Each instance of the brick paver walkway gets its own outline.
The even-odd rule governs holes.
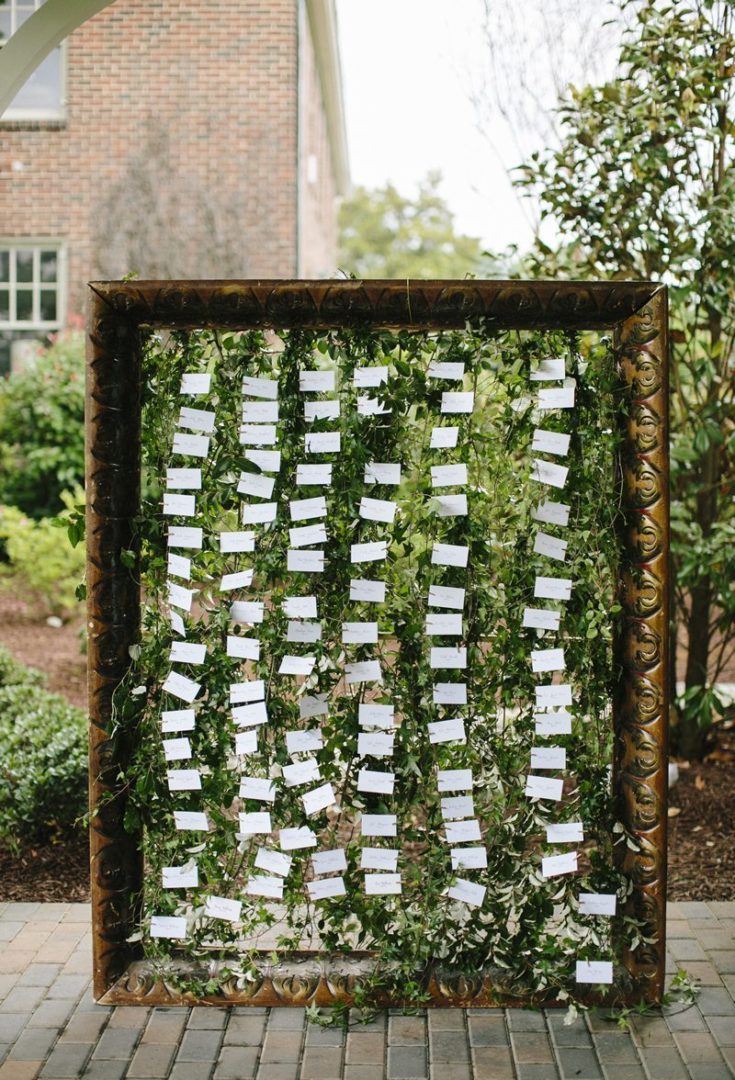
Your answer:
[[[0,904],[0,1080],[60,1080],[82,1077],[92,1080],[167,1078],[174,1080],[403,1080],[410,1077],[431,1080],[553,1080],[557,1077],[584,1080],[719,1080],[735,1076],[735,904],[689,902],[669,905],[670,968],[683,967],[703,985],[697,1005],[635,1020],[628,1034],[594,1013],[565,1028],[562,1013],[513,1010],[434,1010],[414,1017],[392,1012],[367,1025],[343,1031],[305,1025],[303,1011],[291,1009],[216,1008],[105,1008],[94,1005],[89,992],[90,950],[89,907],[82,904]]]

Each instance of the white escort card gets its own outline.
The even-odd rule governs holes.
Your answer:
[[[473,796],[451,796],[440,799],[442,817],[445,819],[457,819],[474,816],[475,813]]]
[[[166,469],[166,486],[170,489],[182,489],[201,490],[202,484],[202,474],[200,468],[169,468]]]
[[[152,915],[150,925],[150,937],[157,938],[184,939],[187,933],[187,921],[185,917]]]
[[[446,427],[433,427],[430,439],[430,449],[452,449],[457,447],[458,433],[459,429],[453,425]]]
[[[540,709],[545,708],[569,708],[572,704],[572,690],[570,684],[549,684],[535,687],[535,706]]]
[[[226,639],[226,656],[233,658],[257,661],[260,657],[260,641],[249,637],[235,636],[228,635]]]
[[[308,453],[337,453],[340,451],[341,441],[340,432],[323,432],[307,433],[305,436],[305,451]]]
[[[564,650],[559,648],[552,648],[554,649],[531,650],[531,664],[533,673],[539,673],[553,671],[561,671],[565,669],[565,663]]]
[[[174,633],[179,633],[183,638],[186,634],[186,627],[182,616],[172,609],[169,612],[169,618],[171,627]]]
[[[297,619],[317,619],[317,601],[315,596],[303,596],[301,597],[285,597],[283,601],[283,609],[284,613],[288,618]]]
[[[292,755],[296,753],[309,752],[317,751],[323,747],[323,740],[321,732],[317,727],[313,729],[286,731],[286,744],[288,753]]]
[[[164,752],[165,761],[187,760],[191,758],[192,752],[190,740],[186,736],[182,738],[163,740],[162,745]]]
[[[542,523],[555,525],[566,527],[569,521],[570,507],[565,504],[546,500],[531,512],[533,519]]]
[[[308,643],[314,643],[321,640],[322,632],[322,627],[320,622],[299,621],[289,621],[287,625],[287,631],[286,638],[287,642]]]
[[[400,874],[396,873],[370,873],[365,875],[365,891],[367,895],[396,895],[402,893],[402,888]]]
[[[238,756],[245,756],[257,753],[258,749],[258,735],[255,729],[250,729],[242,732],[238,732],[235,736],[235,754]]]
[[[341,848],[337,848],[314,853],[311,858],[312,870],[315,875],[337,872],[345,872],[347,869],[347,861],[345,851]]]
[[[378,793],[392,795],[394,790],[395,778],[395,774],[391,772],[382,772],[363,768],[359,770],[357,784],[357,790],[361,791]]]
[[[318,523],[320,524],[293,528],[289,529],[289,543],[292,549],[315,544],[322,544],[327,542],[327,535],[325,523]]]
[[[169,605],[179,608],[188,613],[190,612],[195,592],[187,589],[174,583],[168,582],[168,601]]]
[[[613,916],[616,912],[616,903],[617,899],[616,894],[607,894],[579,893],[579,914],[605,916]]]
[[[537,406],[539,410],[570,409],[574,407],[575,401],[575,386],[564,386],[560,388],[543,388],[539,390],[538,397]]]
[[[162,884],[163,888],[197,888],[199,883],[198,869],[196,865],[192,862],[179,866],[164,866],[162,869]]]
[[[173,769],[167,771],[167,779],[169,790],[174,791],[201,790],[201,775],[198,769]]]
[[[198,527],[172,526],[168,529],[167,543],[169,547],[189,549],[201,549],[203,542],[203,529]]]
[[[175,454],[200,458],[204,459],[208,456],[210,439],[206,436],[191,435],[178,432],[175,432],[173,437],[172,452]]]
[[[342,624],[342,644],[351,644],[377,643],[378,639],[378,622],[346,622]]]
[[[184,701],[189,704],[194,701],[201,689],[201,684],[194,681],[176,671],[171,671],[163,684],[163,691]]]
[[[336,804],[336,797],[333,789],[331,783],[326,783],[318,787],[301,795],[301,799],[305,813],[310,816],[320,812]]]
[[[363,836],[382,837],[396,837],[397,833],[397,816],[394,814],[362,814],[361,821],[361,832]]]
[[[202,373],[187,372],[182,374],[179,393],[182,395],[204,395],[210,393],[212,374]]]
[[[587,983],[596,985],[603,984],[612,984],[613,980],[613,966],[612,962],[606,961],[576,961],[576,983]]]
[[[167,563],[167,568],[168,574],[180,577],[185,580],[191,580],[191,559],[187,557],[181,556],[169,551]]]
[[[468,564],[469,548],[464,545],[457,545],[438,543],[433,543],[431,561],[433,565],[466,567]]]
[[[382,500],[362,497],[358,512],[360,517],[367,520],[389,523],[393,523],[397,508],[395,503],[389,500]]]
[[[569,600],[571,596],[571,591],[573,583],[571,579],[540,576],[535,578],[534,591],[534,597],[538,599],[549,599],[565,601]]]
[[[552,381],[563,380],[565,377],[565,357],[559,358],[544,358],[539,361],[538,369],[529,375],[530,381]]]
[[[453,848],[450,852],[452,870],[469,869],[486,869],[488,864],[486,847],[466,847],[464,848]]]
[[[241,571],[223,575],[220,584],[220,591],[223,592],[237,590],[250,587],[254,574],[253,568]]]
[[[323,550],[317,550],[287,549],[287,569],[291,571],[313,573],[320,573],[324,571],[325,563],[325,555]]]
[[[486,887],[468,880],[459,878],[447,889],[447,895],[451,898],[471,906],[482,906],[486,893]]]
[[[358,721],[361,726],[370,727],[375,727],[383,729],[393,727],[395,719],[393,705],[372,703],[361,703],[358,707]]]
[[[358,367],[354,369],[353,380],[356,388],[373,388],[381,385],[387,383],[390,369],[386,366],[369,366],[367,367]]]
[[[393,755],[394,749],[394,733],[378,731],[376,732],[362,732],[358,734],[357,753],[359,757],[369,756],[382,757],[389,757]]]
[[[431,722],[427,725],[430,745],[451,742],[466,743],[466,734],[464,722],[461,718],[454,718],[446,720]]]
[[[425,632],[427,636],[435,636],[439,635],[454,636],[462,636],[463,630],[463,622],[461,614],[453,614],[436,613],[427,615],[425,623]]]
[[[472,790],[473,786],[473,780],[471,770],[467,769],[457,769],[453,770],[438,770],[437,774],[438,792],[463,791]]]
[[[327,515],[327,505],[325,496],[289,501],[289,507],[291,519],[295,521],[326,517]]]
[[[530,477],[532,480],[558,488],[562,488],[565,486],[569,471],[567,466],[558,465],[554,463],[539,459],[533,459],[531,468]]]
[[[312,900],[330,899],[336,897],[346,895],[346,887],[342,876],[334,878],[329,878],[321,880],[313,881],[307,883],[307,889]]]
[[[218,896],[211,895],[206,898],[205,903],[204,914],[206,917],[215,918],[234,923],[239,922],[241,915],[242,904],[240,901]]]
[[[242,424],[239,430],[239,441],[242,446],[274,446],[277,442],[277,426],[264,424]]]
[[[467,704],[467,683],[435,683],[433,689],[433,704]]]
[[[442,414],[468,414],[472,412],[474,407],[474,392],[463,392],[443,391],[440,410]]]
[[[283,851],[306,849],[317,846],[317,838],[314,832],[307,826],[282,828],[279,834],[279,842],[280,846]]]
[[[164,710],[161,714],[161,730],[163,734],[168,733],[182,731],[191,731],[195,729],[195,711],[192,709],[183,709],[181,710]]]
[[[448,362],[430,361],[426,373],[428,378],[459,380],[464,377],[465,365],[461,362]]]
[[[481,832],[479,822],[475,819],[469,819],[456,821],[448,820],[444,823],[446,842],[450,844],[477,841],[481,840]]]
[[[208,831],[208,821],[205,812],[189,811],[174,811],[174,821],[176,830],[181,831]]]
[[[530,608],[526,607],[523,612],[522,627],[527,628],[554,631],[559,631],[560,617],[561,613],[553,610]]]
[[[307,696],[300,699],[299,706],[300,719],[312,718],[321,715],[326,715],[328,712],[328,705],[327,694],[319,694],[314,696]]]
[[[345,680],[348,685],[360,682],[382,682],[382,673],[380,663],[377,659],[353,663],[349,663],[345,665]]]
[[[196,497],[191,495],[166,493],[163,497],[163,514],[171,516],[192,517],[196,511]]]
[[[381,603],[385,602],[386,588],[386,582],[364,579],[351,579],[350,584],[350,591],[349,598],[354,601],[371,602],[376,602]]]
[[[466,484],[468,481],[466,464],[462,463],[455,463],[455,464],[431,466],[431,480],[433,488],[438,488]]]
[[[303,392],[331,392],[335,390],[335,371],[323,371],[301,370],[299,373],[299,389]]]
[[[340,401],[336,400],[328,400],[306,401],[304,404],[304,417],[307,422],[311,422],[323,419],[337,419],[340,415]]]
[[[373,462],[369,462],[365,467],[364,472],[364,482],[367,484],[399,485],[401,481],[401,464]]]
[[[232,717],[236,724],[241,727],[250,727],[264,724],[268,722],[268,718],[267,709],[264,701],[261,700],[248,704],[239,705],[232,707]]]
[[[263,622],[265,614],[265,606],[263,601],[235,601],[231,604],[229,613],[232,620],[242,624],[251,625],[259,624]]]
[[[242,394],[248,396],[275,400],[278,396],[278,381],[262,377],[244,376],[242,382]]]
[[[275,784],[270,779],[266,778],[250,776],[240,776],[239,797],[265,802],[274,802],[276,797],[276,791]]]
[[[566,751],[563,747],[548,746],[532,747],[530,765],[531,769],[545,769],[558,770],[566,768]]]
[[[456,495],[434,496],[431,500],[431,507],[433,511],[439,517],[466,516],[468,512],[467,496],[463,494]]]
[[[182,406],[179,413],[178,426],[184,428],[194,431],[202,432],[205,434],[210,434],[214,431],[215,417],[215,412]]]
[[[246,472],[242,472],[237,487],[237,492],[241,494],[268,499],[272,496],[275,484],[275,478],[267,475]]]
[[[332,479],[332,470],[333,466],[330,464],[297,464],[296,477],[295,481],[297,486],[327,486],[331,485]]]
[[[229,686],[229,700],[231,704],[262,701],[265,697],[265,684],[263,680],[257,680],[255,679],[240,683],[231,683]]]
[[[235,531],[233,532],[223,532],[219,534],[219,539],[220,551],[223,553],[231,553],[254,552],[255,548],[255,531]]]
[[[534,542],[534,553],[559,561],[565,561],[568,542],[540,531],[536,535]]]
[[[462,610],[465,603],[465,589],[461,588],[433,585],[429,587],[428,600],[429,607],[444,607],[453,609]]]
[[[550,824],[546,825],[546,839],[548,844],[571,843],[580,843],[584,841],[583,823],[581,821],[573,822]]]
[[[169,660],[173,663],[179,662],[200,665],[205,661],[207,650],[207,646],[203,644],[197,644],[183,641],[185,642],[173,642],[169,654]]]
[[[243,524],[265,524],[275,521],[277,513],[277,504],[273,502],[258,504],[244,504],[241,509],[241,519]]]
[[[284,781],[287,787],[293,787],[301,784],[317,782],[322,779],[316,759],[311,758],[288,765],[282,766],[282,773]]]
[[[271,899],[281,900],[283,896],[284,883],[281,878],[268,875],[254,875],[246,883],[244,890],[247,895],[258,896]]]
[[[279,406],[277,401],[244,401],[242,407],[242,424],[260,423],[269,424],[277,422],[279,418]]]
[[[284,854],[281,852],[271,848],[260,847],[257,852],[254,864],[256,868],[278,875],[285,877],[290,871],[293,861],[292,857]]]
[[[284,655],[278,669],[278,674],[309,676],[314,668],[316,661],[316,657],[310,656]]]
[[[539,713],[534,716],[535,726],[535,733],[539,736],[547,736],[566,735],[572,733],[572,717],[564,708],[559,710],[546,713]]]
[[[244,458],[254,464],[264,472],[273,473],[278,472],[280,468],[281,458],[281,451],[262,450],[246,448],[243,452]]]
[[[557,801],[561,800],[563,792],[563,780],[559,779],[533,775],[532,774],[527,776],[524,794],[530,798]]]
[[[465,669],[467,666],[467,649],[464,647],[432,647],[430,650],[430,667],[434,669]]]
[[[272,825],[270,812],[264,811],[258,811],[256,812],[241,812],[238,814],[239,832],[242,836],[246,836],[268,834],[272,833]]]
[[[549,453],[558,456],[567,456],[569,448],[571,435],[567,434],[543,430],[544,429],[535,429],[533,436],[531,450],[537,452]]]
[[[360,854],[360,869],[365,870],[380,870],[393,873],[396,872],[399,853],[398,849],[388,848],[382,848],[362,847]]]
[[[391,410],[388,409],[380,399],[364,395],[359,395],[357,399],[357,412],[359,415],[370,416],[384,415],[389,414]]]

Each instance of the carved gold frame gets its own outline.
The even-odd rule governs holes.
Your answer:
[[[615,747],[614,790],[618,814],[635,845],[622,845],[621,863],[633,886],[626,908],[642,924],[645,943],[624,953],[625,974],[605,1000],[659,1002],[664,990],[667,788],[667,728],[669,701],[669,553],[667,315],[667,289],[650,282],[416,281],[153,281],[93,283],[89,331],[86,405],[87,563],[89,656],[91,859],[95,998],[105,1004],[181,1004],[197,1000],[140,957],[139,947],[127,941],[134,926],[143,873],[139,839],[124,830],[125,793],[120,781],[135,733],[124,732],[110,739],[113,692],[129,668],[129,649],[139,629],[140,599],[136,575],[120,562],[120,550],[133,547],[133,520],[140,506],[140,327],[194,329],[385,327],[418,330],[463,328],[468,321],[483,320],[494,329],[612,329],[621,387],[625,397],[621,463],[625,514],[621,539],[625,554],[619,585],[624,614],[617,644],[619,676],[614,704]],[[371,970],[370,956],[328,957],[307,954],[286,957],[275,967],[265,957],[259,979],[244,988],[225,981],[219,994],[199,1000],[221,1004],[288,1005],[351,1003],[355,984]],[[423,974],[431,1005],[489,1006],[510,1004],[513,992],[497,974],[444,971],[438,968]]]

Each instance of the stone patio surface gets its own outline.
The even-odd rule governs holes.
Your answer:
[[[702,987],[696,1006],[676,1006],[654,1016],[634,1019],[627,1033],[594,1012],[565,1028],[562,1011],[426,1010],[419,1015],[381,1014],[367,1026],[352,1025],[348,1032],[306,1024],[302,1010],[251,1008],[114,1008],[95,1006],[90,995],[90,908],[84,904],[0,904],[0,1080],[65,1080],[82,1077],[92,1080],[167,1078],[174,1080],[387,1080],[553,1080],[557,1078],[584,1080],[722,1080],[735,1076],[735,903],[681,902],[668,905],[669,969],[684,968]]]

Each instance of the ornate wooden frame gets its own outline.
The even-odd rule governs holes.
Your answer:
[[[618,368],[627,403],[623,420],[624,568],[619,585],[624,617],[617,645],[620,673],[614,706],[615,742],[614,783],[619,815],[638,846],[623,846],[622,863],[634,886],[627,907],[643,923],[645,944],[625,955],[627,974],[606,1000],[660,1002],[664,987],[667,789],[667,727],[669,703],[669,563],[667,289],[650,282],[463,281],[319,281],[150,281],[93,283],[88,348],[86,436],[90,746],[91,860],[95,996],[101,1003],[177,1004],[195,999],[172,988],[166,978],[141,959],[137,946],[127,941],[135,921],[134,897],[142,888],[142,862],[137,838],[123,830],[125,795],[119,780],[130,749],[125,737],[109,738],[112,694],[129,666],[129,650],[139,627],[140,599],[135,575],[120,562],[120,550],[133,547],[132,522],[139,505],[140,441],[139,328],[396,327],[420,330],[464,327],[468,320],[483,319],[499,329],[613,329]],[[335,957],[291,956],[274,968],[265,958],[260,979],[243,989],[225,982],[221,994],[203,999],[214,1004],[297,1005],[351,1002],[354,985],[370,966],[369,956]],[[512,994],[494,974],[434,970],[424,976],[432,1005],[477,1006],[509,1004]]]

